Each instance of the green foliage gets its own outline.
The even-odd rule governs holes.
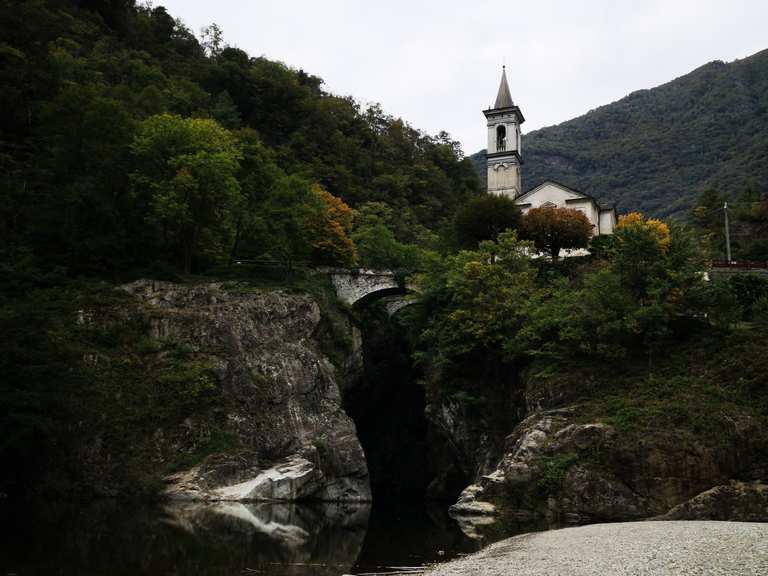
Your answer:
[[[753,318],[754,322],[763,327],[768,327],[768,294],[758,299],[754,304],[752,309],[753,311]]]
[[[749,187],[733,199],[724,194],[711,189],[704,192],[698,199],[697,203],[691,211],[691,219],[697,230],[702,248],[709,258],[720,260],[726,260],[725,217],[724,205],[728,201],[729,231],[731,246],[731,256],[732,260],[763,261],[768,260],[768,194],[759,194]]]
[[[744,319],[748,321],[752,319],[755,314],[755,308],[761,299],[768,296],[768,277],[763,275],[753,274],[736,274],[728,279],[728,288],[732,292],[735,303],[743,312]]]
[[[700,285],[693,297],[697,306],[706,314],[707,318],[715,327],[725,330],[732,328],[740,321],[744,313],[736,293],[730,283],[719,278],[715,278],[710,281]]]
[[[696,246],[687,228],[644,219],[638,215],[631,223],[620,226],[600,259],[585,259],[566,268],[554,263],[538,261],[534,267],[527,252],[532,246],[519,243],[514,234],[503,233],[497,242],[483,242],[477,251],[458,253],[427,273],[422,281],[424,308],[419,360],[443,369],[445,393],[453,395],[455,387],[473,395],[482,395],[473,384],[472,368],[481,363],[508,378],[510,366],[538,360],[566,364],[578,358],[589,358],[596,363],[642,358],[652,378],[655,357],[695,331],[713,328],[726,331],[735,328],[742,312],[730,287],[706,280]]]
[[[542,458],[538,463],[543,473],[537,482],[537,488],[542,495],[557,495],[561,489],[567,473],[570,468],[579,461],[579,455],[572,453],[564,453]]]
[[[357,247],[362,267],[375,268],[413,270],[418,266],[419,251],[416,246],[403,244],[396,239],[394,234],[383,222],[366,224],[357,228],[352,237]]]
[[[616,239],[613,234],[609,235],[603,234],[602,235],[594,236],[590,241],[589,248],[590,254],[594,259],[603,260],[611,258],[615,254],[616,246]]]
[[[729,443],[740,426],[752,421],[764,430],[768,419],[766,381],[765,330],[742,328],[730,334],[695,334],[684,340],[678,340],[675,345],[657,356],[654,378],[647,378],[647,367],[642,360],[632,360],[600,370],[583,362],[568,367],[571,374],[570,386],[580,389],[581,419],[586,422],[598,419],[616,427],[627,444],[653,442],[672,435],[680,442],[691,442],[717,447],[733,447]],[[541,386],[551,386],[566,374],[556,369]],[[765,442],[766,438],[754,438],[755,442]],[[593,380],[589,388],[581,383]],[[570,398],[579,393],[571,389]]]
[[[9,338],[0,339],[0,367],[5,375],[0,382],[0,454],[10,465],[2,468],[0,483],[4,492],[28,493],[34,490],[109,494],[115,487],[125,495],[157,490],[154,479],[175,468],[180,460],[200,457],[227,439],[220,416],[223,403],[212,361],[205,353],[171,340],[146,338],[148,328],[128,294],[93,282],[64,284],[54,288],[33,290],[20,297],[0,300],[0,331]],[[216,429],[191,452],[162,442],[154,434],[174,435],[185,420],[193,418],[200,434]]]
[[[257,206],[258,219],[253,225],[252,237],[247,244],[255,248],[258,255],[266,255],[289,268],[298,263],[307,264],[312,250],[312,231],[307,224],[310,220],[320,218],[324,208],[322,201],[312,190],[312,183],[301,177],[293,175],[281,177],[277,179]]]
[[[540,297],[532,299],[527,313],[530,319],[519,335],[519,341],[513,345],[527,349],[532,356],[548,356],[560,359],[571,357],[576,353],[612,359],[642,352],[650,354],[671,338],[677,337],[681,318],[697,319],[712,311],[712,301],[701,297],[707,286],[702,275],[695,248],[686,230],[680,227],[674,228],[668,248],[663,249],[654,233],[644,227],[632,227],[618,229],[607,260],[598,263],[597,267],[587,268],[581,276],[548,283],[542,288]]]
[[[219,124],[228,129],[234,130],[241,127],[241,120],[239,111],[237,107],[228,92],[224,91],[217,96],[215,104],[212,110],[212,116]]]
[[[232,134],[212,120],[186,119],[175,115],[163,114],[148,118],[139,127],[132,148],[137,160],[137,170],[133,175],[137,197],[148,195],[149,212],[146,221],[155,225],[162,245],[175,245],[182,258],[184,272],[190,274],[193,259],[202,253],[213,262],[227,258],[233,238],[237,212],[244,207],[239,183],[236,177],[242,155]]]
[[[704,191],[699,197],[696,204],[691,211],[691,222],[700,232],[700,243],[707,254],[725,259],[725,243],[723,207],[728,199],[726,195],[710,188]]]
[[[453,225],[456,242],[459,248],[474,250],[480,242],[487,240],[495,241],[499,234],[509,229],[516,229],[520,220],[520,210],[512,199],[505,196],[490,194],[486,194],[470,201],[456,213]]]
[[[424,298],[429,306],[434,307],[423,337],[434,345],[437,363],[457,361],[476,352],[498,357],[514,357],[517,351],[504,345],[523,326],[525,319],[525,303],[534,291],[535,273],[527,254],[530,244],[518,240],[514,231],[500,233],[496,241],[483,241],[475,251],[463,251],[446,259],[445,264],[424,277]]]
[[[386,114],[376,105],[364,109],[356,101],[324,92],[320,78],[227,46],[220,26],[208,26],[201,42],[163,8],[129,2],[90,2],[33,0],[21,3],[5,2],[0,7],[1,107],[6,112],[0,122],[0,242],[3,258],[22,253],[28,255],[27,266],[40,270],[59,268],[67,275],[127,277],[160,271],[203,272],[239,257],[272,257],[283,263],[316,259],[325,264],[328,251],[305,249],[323,244],[323,240],[303,231],[295,242],[288,237],[304,217],[316,210],[315,202],[301,191],[315,184],[354,208],[376,201],[397,214],[385,222],[399,243],[433,247],[438,229],[448,224],[458,206],[479,192],[478,180],[458,146],[447,134],[427,135]],[[329,227],[315,226],[316,231],[328,235]],[[301,212],[295,218],[287,214],[289,207]]]

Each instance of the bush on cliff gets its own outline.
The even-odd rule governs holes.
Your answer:
[[[559,266],[538,261],[536,268],[524,254],[526,247],[512,234],[501,234],[497,242],[484,242],[477,251],[467,251],[446,259],[442,268],[435,270],[425,284],[425,328],[422,335],[420,358],[432,358],[436,363],[454,366],[453,371],[443,372],[448,390],[454,374],[461,374],[480,360],[508,367],[501,371],[508,375],[537,357],[556,363],[587,357],[593,362],[639,356],[652,369],[654,355],[686,341],[692,333],[731,329],[742,315],[738,300],[729,286],[707,281],[702,273],[703,263],[690,233],[684,226],[670,225],[635,214],[624,219],[601,257],[580,262],[564,276]],[[468,391],[483,389],[483,384],[470,385]]]

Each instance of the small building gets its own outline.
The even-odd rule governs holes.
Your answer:
[[[524,214],[532,208],[553,207],[574,209],[583,212],[593,226],[593,235],[612,234],[617,220],[615,208],[611,207],[602,207],[593,196],[576,190],[558,182],[548,180],[514,199]]]
[[[521,132],[520,126],[525,120],[519,107],[515,105],[511,97],[506,75],[503,67],[501,82],[493,108],[483,111],[487,121],[488,144],[487,149],[487,193],[507,196],[514,199],[524,213],[530,209],[549,206],[563,208],[572,208],[583,212],[593,226],[593,235],[612,234],[617,221],[615,207],[602,207],[594,197],[565,185],[554,181],[547,181],[522,194],[521,169],[523,162]]]

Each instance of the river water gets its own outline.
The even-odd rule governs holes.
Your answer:
[[[465,526],[469,536],[445,512],[447,505],[379,506],[340,504],[217,503],[213,504],[175,503],[156,506],[143,506],[114,501],[100,501],[79,507],[53,504],[32,509],[0,505],[0,576],[55,575],[101,576],[214,575],[324,576],[409,571],[429,563],[447,560],[479,549],[492,541],[519,531],[519,527],[493,531],[493,536],[480,538]]]

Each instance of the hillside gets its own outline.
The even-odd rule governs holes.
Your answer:
[[[37,0],[29,2],[0,4],[0,109],[0,168],[4,176],[0,192],[0,264],[99,276],[162,267],[186,260],[185,268],[200,272],[240,254],[319,262],[315,248],[325,241],[317,235],[299,240],[297,230],[321,229],[347,232],[350,225],[319,227],[318,193],[332,204],[342,201],[352,208],[366,208],[387,223],[400,241],[414,242],[429,238],[468,197],[479,192],[477,177],[457,145],[444,133],[432,137],[383,112],[378,105],[363,106],[353,99],[325,92],[322,78],[227,45],[220,29],[213,25],[201,40],[163,7],[127,0],[98,1]],[[347,255],[355,256],[347,240]],[[193,189],[198,198],[189,202]]]
[[[524,136],[524,187],[528,189],[547,179],[558,180],[610,202],[617,202],[622,210],[638,209],[659,216],[673,216],[688,211],[699,193],[710,186],[734,196],[749,186],[763,191],[768,185],[768,49],[747,58],[729,63],[711,62],[677,79],[652,89],[637,91],[618,101],[598,108],[568,122],[534,131]],[[483,167],[484,151],[472,156],[476,167]]]

